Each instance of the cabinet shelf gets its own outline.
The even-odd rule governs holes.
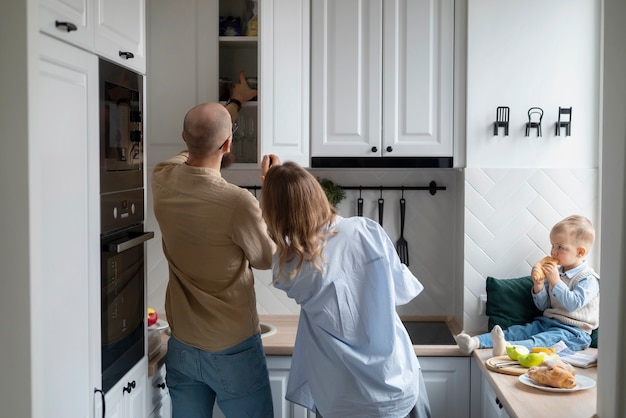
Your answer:
[[[220,36],[219,41],[220,45],[231,47],[253,47],[257,46],[258,40],[258,36]]]

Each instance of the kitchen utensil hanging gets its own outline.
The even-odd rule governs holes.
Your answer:
[[[396,248],[401,262],[408,267],[409,265],[408,243],[404,237],[405,214],[406,210],[406,201],[404,197],[404,191],[403,189],[400,201],[400,236],[396,244]]]
[[[357,212],[358,216],[363,216],[363,199],[361,195],[361,189],[359,189],[359,197],[357,200]]]
[[[382,187],[381,185],[380,192],[380,196],[378,200],[379,223],[382,227],[383,223],[383,218],[384,204],[384,200],[382,196]]]

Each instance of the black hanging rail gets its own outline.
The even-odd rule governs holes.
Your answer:
[[[431,181],[428,186],[361,186],[338,186],[345,190],[378,190],[382,191],[387,190],[399,190],[403,191],[414,190],[424,190],[429,191],[431,195],[435,195],[438,190],[445,190],[448,188],[444,186],[438,186],[435,181]],[[252,190],[256,193],[257,190],[261,190],[261,186],[253,185],[255,186],[240,186],[247,189]]]

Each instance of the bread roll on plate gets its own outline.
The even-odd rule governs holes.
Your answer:
[[[574,368],[570,365],[561,361],[554,361],[550,362],[544,362],[542,365],[529,368],[527,373],[530,378],[537,383],[552,387],[570,389],[576,387],[575,372]]]

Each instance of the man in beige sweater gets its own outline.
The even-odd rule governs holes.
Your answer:
[[[242,74],[241,82],[235,85],[232,98],[225,107],[218,103],[203,103],[192,108],[185,117],[182,137],[188,149],[156,166],[152,175],[154,211],[162,233],[163,250],[169,264],[169,280],[166,295],[165,309],[172,333],[169,343],[166,361],[167,381],[172,400],[174,418],[209,417],[216,401],[227,417],[273,417],[273,411],[267,368],[261,340],[254,287],[254,278],[251,268],[270,269],[274,249],[256,199],[250,192],[222,179],[220,169],[232,161],[231,146],[234,120],[242,103],[255,96],[256,91],[249,89]]]

